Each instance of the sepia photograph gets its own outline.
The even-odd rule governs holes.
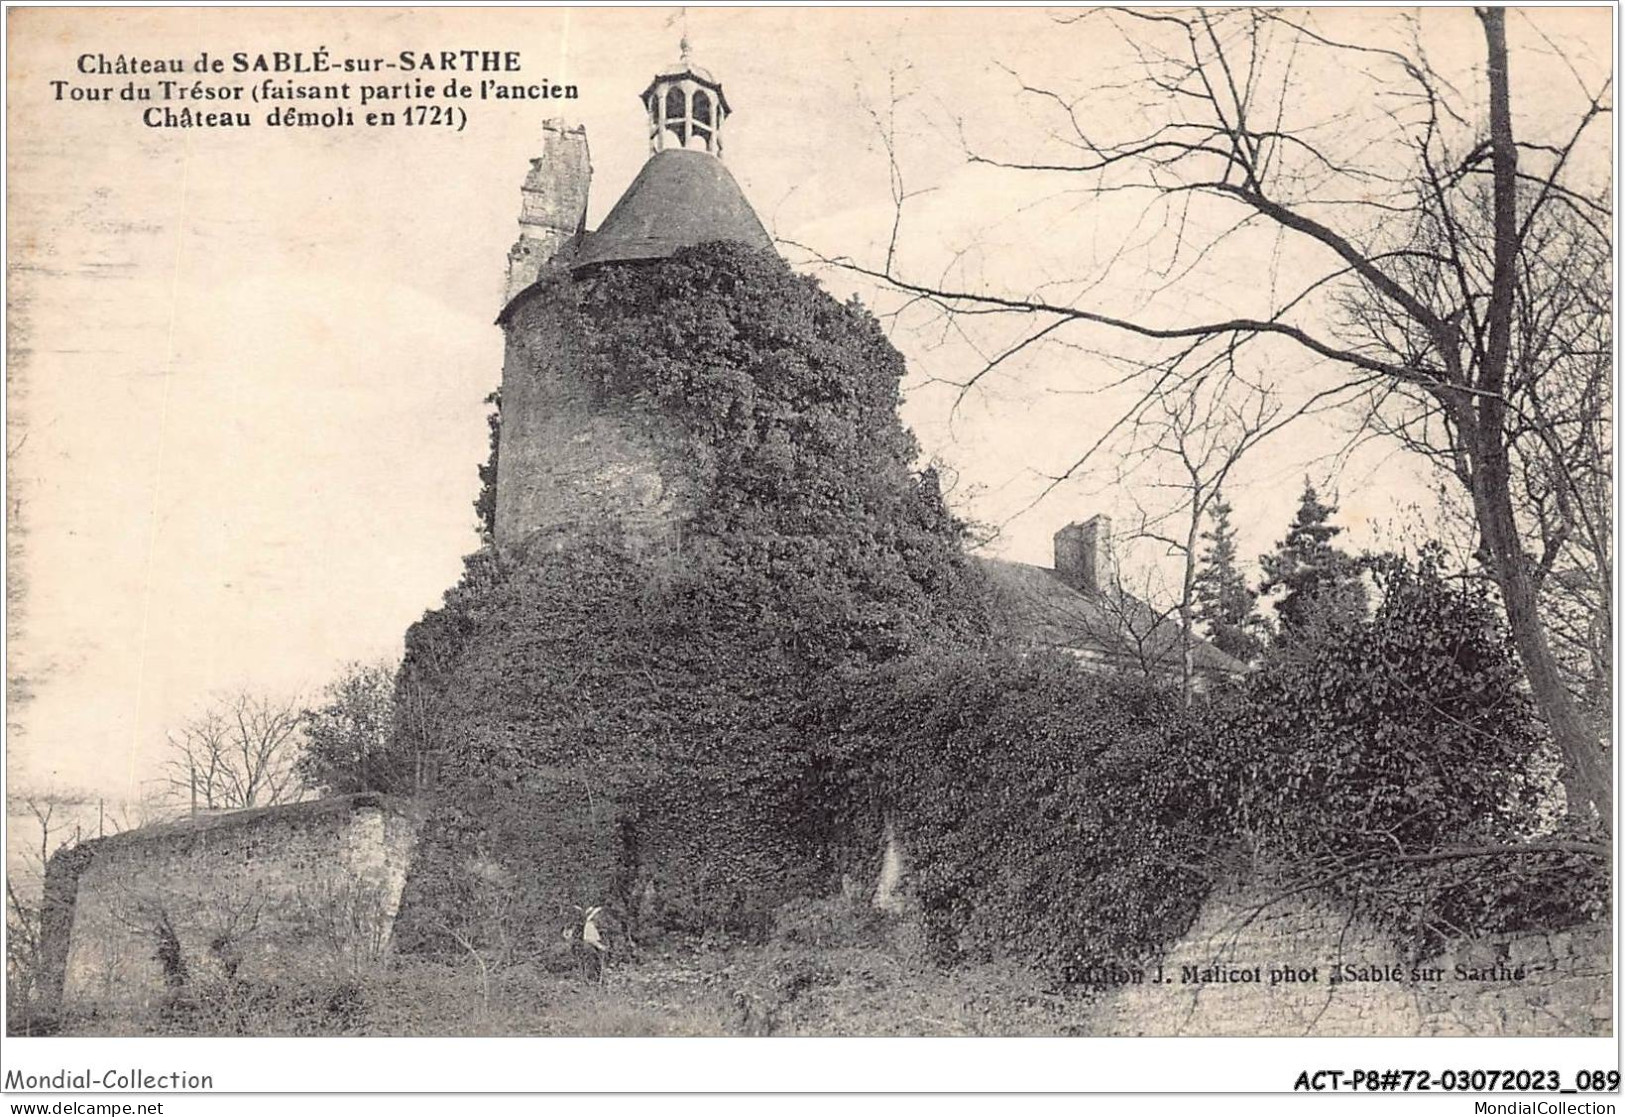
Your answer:
[[[1616,1094],[1613,851],[1614,7],[281,8],[9,6],[6,12],[6,435],[5,1034],[14,1041],[250,1037],[1019,1037],[1054,1040],[1308,1037],[1601,1039],[1566,1061],[1413,1045],[1382,1090]],[[114,1071],[22,1047],[7,1092],[278,1090],[269,1071],[230,1087],[179,1059]],[[1325,1050],[1247,1079],[1257,1091],[1379,1089]],[[1053,1089],[1218,1089],[1221,1078],[1165,1081],[1142,1065],[1136,1087],[1098,1066]]]

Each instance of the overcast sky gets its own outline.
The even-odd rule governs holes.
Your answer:
[[[499,298],[523,180],[544,117],[586,123],[595,173],[589,221],[599,221],[648,154],[639,91],[677,52],[677,10],[211,10],[12,9],[9,13],[9,485],[21,543],[9,671],[29,680],[13,697],[7,766],[11,784],[59,784],[130,796],[155,776],[165,731],[216,689],[313,690],[348,660],[399,656],[404,629],[436,603],[477,543],[472,506],[487,440],[482,399],[500,380]],[[899,263],[933,277],[963,248],[962,273],[1007,286],[1077,265],[1079,279],[1127,219],[1116,203],[1026,207],[1025,186],[965,166],[955,120],[990,151],[1043,146],[1033,105],[1016,97],[1011,72],[1081,82],[1122,62],[1105,38],[1055,26],[1040,10],[691,10],[686,20],[695,58],[722,79],[736,114],[727,121],[727,161],[770,230],[787,241],[877,262],[893,219],[888,165],[870,115],[901,91],[899,162],[910,190]],[[54,101],[50,81],[122,85],[74,73],[82,53],[164,58],[325,49],[340,58],[468,48],[520,51],[525,82],[578,83],[579,101],[470,103],[467,129],[269,129],[262,120],[243,130],[150,129],[137,104]],[[904,415],[928,451],[957,469],[962,512],[1002,527],[1000,554],[1045,563],[1052,531],[1096,511],[1125,512],[1125,496],[1110,470],[1095,471],[1033,502],[1108,420],[1106,402],[1074,393],[1103,365],[1088,352],[1108,339],[1086,334],[1010,368],[961,401],[938,381],[964,374],[967,351],[910,328],[895,335],[911,366]],[[1284,531],[1305,471],[1346,433],[1336,420],[1284,436],[1245,471],[1231,496],[1242,513],[1244,554],[1262,552]],[[1374,448],[1334,482],[1356,546],[1397,537],[1427,514],[1426,488],[1410,464]],[[1540,28],[1594,72],[1609,66],[1609,11],[1547,13]],[[1426,21],[1435,61],[1471,77],[1480,28],[1465,8]],[[1563,72],[1552,66],[1514,76],[1526,95],[1557,98]],[[892,300],[834,272],[826,285],[888,309]],[[1202,289],[1215,309],[1235,295],[1227,277]],[[1392,13],[1364,14],[1373,33],[1391,33]]]

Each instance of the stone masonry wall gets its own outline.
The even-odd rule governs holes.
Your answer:
[[[510,251],[503,303],[507,304],[538,279],[562,251],[568,251],[584,229],[591,179],[591,169],[585,127],[568,127],[558,120],[547,120],[541,130],[542,154],[533,159],[521,192],[520,235]]]
[[[228,980],[283,982],[360,972],[377,964],[389,950],[392,926],[416,839],[418,820],[400,803],[374,795],[356,795],[189,819],[85,843],[53,860],[52,894],[59,898],[57,927],[68,931],[60,978],[62,1000],[66,1005],[111,1004],[142,1008],[181,986]]]
[[[505,324],[507,341],[502,383],[501,428],[497,476],[496,542],[505,549],[520,546],[540,532],[551,536],[610,526],[646,542],[669,540],[693,503],[696,486],[674,443],[653,416],[636,415],[598,400],[577,374],[581,343],[558,306],[542,290],[515,306]]]
[[[1440,957],[1411,963],[1378,930],[1301,895],[1277,900],[1255,882],[1227,890],[1208,901],[1192,928],[1155,967],[1122,969],[1096,1009],[1097,1034],[1169,1036],[1595,1036],[1612,1034],[1612,935],[1608,927],[1590,926],[1559,932],[1488,936],[1466,941]]]

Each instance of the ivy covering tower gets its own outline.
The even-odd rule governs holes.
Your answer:
[[[589,234],[548,190],[549,174],[569,171],[557,194],[584,212],[584,135],[551,127],[563,154],[552,171],[539,160],[526,183],[526,215],[551,214],[545,236],[524,225],[501,323],[508,337],[489,501],[494,544],[470,559],[464,581],[410,632],[400,687],[401,728],[437,757],[437,809],[409,897],[422,935],[495,936],[518,944],[556,941],[553,919],[572,905],[611,904],[628,923],[751,930],[783,898],[837,887],[841,874],[872,874],[881,825],[872,790],[851,777],[833,715],[845,682],[942,634],[981,626],[979,583],[932,475],[911,470],[918,446],[896,417],[904,361],[861,305],[839,302],[780,261],[717,153],[727,107],[719,82],[686,61],[659,74],[645,93],[654,153],[599,229]]]

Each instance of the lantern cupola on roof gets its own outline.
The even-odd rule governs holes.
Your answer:
[[[679,62],[660,71],[643,92],[642,99],[649,119],[651,154],[673,149],[700,150],[721,157],[721,127],[730,110],[720,83],[706,70],[690,62],[687,36],[681,40]]]
[[[600,264],[665,258],[686,247],[723,240],[771,251],[773,242],[720,156],[720,128],[731,111],[718,81],[706,70],[689,62],[686,37],[680,62],[659,72],[641,96],[650,122],[651,156],[595,232],[586,235],[567,266],[577,275]]]

